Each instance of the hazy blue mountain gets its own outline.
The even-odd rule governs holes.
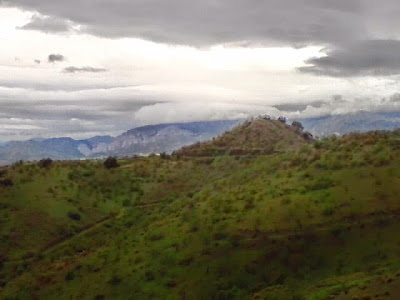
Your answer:
[[[231,129],[239,121],[233,120],[225,120],[223,121],[210,121],[186,123],[162,124],[145,126],[132,129],[116,137],[106,136],[98,136],[83,140],[75,140],[68,137],[62,138],[40,139],[34,139],[23,141],[8,142],[0,146],[0,164],[7,164],[19,160],[38,160],[47,157],[54,159],[73,159],[92,158],[106,156],[110,155],[121,156],[167,152],[171,152],[178,149],[183,146],[209,139]]]
[[[392,130],[400,128],[400,112],[367,112],[363,111],[358,113],[325,116],[313,118],[299,119],[303,126],[314,135],[319,136],[324,136],[336,134],[345,134],[351,132],[364,132],[374,130]]]
[[[235,120],[226,120],[222,121],[209,121],[185,123],[177,123],[154,125],[139,127],[128,131],[115,138],[110,144],[103,144],[93,148],[91,156],[104,155],[120,155],[145,154],[166,152],[169,153],[182,147],[183,146],[192,144],[199,141],[210,139],[230,129],[239,122]]]
[[[9,142],[2,147],[0,147],[0,163],[5,164],[19,160],[38,160],[47,157],[54,159],[77,159],[85,156],[80,149],[83,148],[92,149],[97,143],[92,144],[91,140],[76,140],[66,137],[64,138],[34,139],[23,141],[17,141]]]
[[[165,152],[169,153],[184,146],[210,139],[230,129],[241,121],[235,120],[227,120],[223,121],[211,121],[150,125],[132,129],[116,137],[106,136],[98,136],[83,140],[77,140],[67,137],[63,138],[37,139],[4,143],[0,143],[0,164],[8,164],[18,160],[37,160],[47,157],[54,159],[77,159],[102,157],[111,155],[120,156],[142,155]],[[400,112],[360,112],[352,114],[335,115],[312,118],[297,119],[304,125],[306,130],[317,136],[322,136],[336,134],[343,134],[355,131],[363,132],[373,130],[391,130],[400,128]]]

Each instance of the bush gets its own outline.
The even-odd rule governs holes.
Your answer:
[[[334,185],[333,181],[331,179],[327,178],[320,178],[320,179],[310,186],[308,187],[312,190],[321,190],[328,189]]]
[[[52,164],[53,163],[52,159],[48,158],[40,160],[38,164],[40,166],[38,167],[45,168],[49,168]]]
[[[122,279],[118,276],[114,275],[116,276],[114,276],[107,282],[112,285],[117,285],[121,283]]]
[[[153,272],[151,271],[146,271],[144,276],[146,281],[153,281],[155,278],[155,276]]]
[[[294,121],[292,124],[293,127],[297,129],[295,130],[302,131],[304,129],[303,125],[299,122],[298,121]]]
[[[244,209],[247,210],[254,209],[255,207],[255,205],[253,199],[249,200],[248,199],[245,203]]]
[[[128,207],[132,205],[131,201],[127,199],[125,200],[124,200],[122,204],[124,207]]]
[[[164,152],[160,153],[160,158],[163,159],[169,159],[170,158],[168,154]]]
[[[71,271],[67,273],[65,277],[66,282],[67,281],[70,281],[74,279],[75,277],[75,275],[73,271]]]
[[[10,179],[3,179],[5,180],[0,180],[0,187],[12,187],[13,185],[13,181]]]
[[[68,212],[68,217],[72,220],[79,221],[81,218],[80,214],[75,212]]]
[[[325,208],[322,212],[323,215],[325,216],[329,216],[333,215],[334,211],[334,208],[330,207]]]
[[[119,165],[117,159],[114,157],[108,157],[104,162],[104,166],[106,169],[110,169],[119,167]]]

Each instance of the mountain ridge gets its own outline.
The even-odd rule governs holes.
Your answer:
[[[171,153],[183,147],[201,141],[210,140],[246,120],[218,120],[216,121],[202,121],[182,123],[169,123],[143,126],[131,129],[115,137],[107,136],[97,136],[86,139],[77,140],[66,137],[43,139],[45,138],[35,138],[25,141],[0,142],[0,165],[9,164],[19,160],[37,160],[48,157],[55,159],[84,159],[97,158],[111,155],[119,157],[137,155],[147,155],[151,153]],[[400,127],[400,112],[362,112],[303,118],[291,118],[291,121],[300,121],[305,129],[317,137],[333,135],[341,135],[351,132],[363,132],[373,130],[393,130]]]
[[[117,156],[147,155],[151,153],[171,152],[185,145],[191,144],[195,142],[208,139],[230,129],[240,121],[235,120],[219,120],[215,121],[202,121],[186,123],[172,123],[152,125],[148,125],[131,129],[116,137],[106,136],[97,136],[81,140],[76,140],[70,137],[60,137],[45,139],[40,138],[23,141],[13,141],[5,143],[0,147],[0,164],[8,164],[20,160],[37,160],[48,157],[54,159],[77,159],[94,158],[112,155]]]

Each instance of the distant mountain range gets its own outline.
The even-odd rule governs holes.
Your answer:
[[[222,121],[213,121],[182,123],[152,125],[135,128],[128,131],[116,137],[106,136],[98,136],[84,140],[75,140],[68,137],[44,139],[32,139],[25,141],[16,141],[0,144],[0,165],[8,164],[20,160],[38,160],[47,157],[54,159],[77,159],[102,157],[111,155],[116,156],[145,155],[152,153],[171,152],[180,148],[183,146],[210,139],[231,129],[240,122],[236,120],[224,120]]]
[[[244,120],[224,120],[222,121],[210,121],[183,123],[162,124],[145,126],[132,129],[116,137],[106,136],[98,136],[83,140],[75,140],[68,137],[44,139],[33,139],[25,141],[17,141],[5,143],[0,143],[0,165],[8,164],[20,160],[37,160],[47,157],[54,159],[78,159],[111,156],[121,156],[144,155],[164,152],[169,153],[182,147],[201,141],[209,140],[231,129]],[[373,130],[391,130],[400,128],[400,112],[359,112],[352,114],[334,115],[311,118],[298,119],[303,125],[306,130],[318,137],[335,134],[343,134],[354,131],[363,132]]]
[[[332,115],[313,118],[297,119],[302,123],[306,130],[310,131],[314,135],[319,137],[337,134],[342,135],[351,132],[365,132],[373,130],[392,130],[400,128],[400,112],[369,112],[363,111],[350,114]]]

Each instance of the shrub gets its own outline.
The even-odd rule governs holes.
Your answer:
[[[13,181],[10,179],[3,179],[5,180],[0,180],[0,187],[12,187],[13,185]]]
[[[248,210],[256,208],[255,207],[255,205],[253,199],[249,200],[246,200],[244,208],[246,209],[244,210]]]
[[[150,241],[158,241],[164,239],[164,234],[160,232],[152,232],[147,235],[147,239]]]
[[[333,186],[333,181],[331,179],[327,178],[321,178],[318,180],[313,184],[308,187],[312,190],[322,190],[327,189]]]
[[[306,131],[305,133],[304,131],[302,135],[305,140],[309,141],[313,140],[313,135],[309,132]]]
[[[103,162],[105,168],[108,169],[117,168],[119,165],[117,159],[114,157],[108,157],[104,162],[104,164]]]
[[[153,281],[155,278],[155,276],[153,272],[151,271],[146,271],[144,275],[145,276],[145,280],[148,281]]]
[[[74,279],[75,277],[75,275],[73,271],[71,271],[67,273],[65,277],[66,282],[67,281],[70,281]]]
[[[131,201],[127,199],[125,200],[124,200],[122,204],[124,207],[128,207],[132,205]]]
[[[304,129],[303,125],[299,122],[298,121],[294,121],[292,124],[293,127],[297,129],[295,130],[302,131]]]
[[[116,285],[120,284],[122,280],[119,276],[115,275],[107,282],[112,285]]]
[[[48,158],[44,159],[43,159],[38,162],[39,167],[44,168],[49,168],[52,164],[53,163],[52,159]]]
[[[163,159],[169,159],[170,158],[168,154],[164,152],[160,153],[160,158]]]
[[[68,217],[72,220],[79,221],[81,218],[80,214],[75,212],[68,212]]]
[[[331,207],[327,207],[329,208],[325,208],[322,213],[324,216],[329,216],[333,215],[334,211],[335,210]]]
[[[24,161],[22,160],[20,160],[12,164],[12,168],[14,168],[14,169],[23,165],[24,163]]]

